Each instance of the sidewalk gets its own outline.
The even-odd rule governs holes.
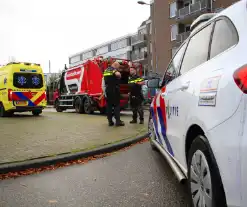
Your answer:
[[[85,115],[68,112],[59,113],[55,112],[44,112],[42,116],[36,117],[31,116],[30,113],[18,115],[13,117],[0,119],[1,128],[0,129],[1,138],[0,147],[0,158],[1,156],[0,164],[11,162],[17,162],[40,157],[53,156],[63,153],[74,153],[95,148],[106,144],[118,142],[118,141],[143,135],[147,133],[147,115],[145,119],[146,124],[142,125],[138,124],[134,125],[128,124],[132,117],[129,113],[122,116],[123,121],[125,121],[126,125],[125,127],[108,127],[106,117],[97,114],[93,115]]]

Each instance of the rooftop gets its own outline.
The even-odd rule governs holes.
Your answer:
[[[103,43],[87,49],[77,53],[69,56],[69,58],[73,57],[80,54],[92,51],[93,50],[97,49],[110,44],[121,40],[127,38],[131,37],[135,34],[128,34],[124,36],[121,36],[121,37],[108,41]]]

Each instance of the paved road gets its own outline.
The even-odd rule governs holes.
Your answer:
[[[153,207],[184,207],[188,206],[186,191],[185,186],[179,184],[165,161],[158,152],[152,151],[148,143],[137,145],[126,151],[118,152],[108,157],[93,161],[85,165],[77,165],[35,175],[13,179],[0,181],[0,206],[5,207],[82,207],[138,207],[142,206]]]
[[[8,162],[19,161],[46,156],[53,156],[61,153],[76,152],[87,149],[91,149],[106,144],[116,142],[123,139],[136,137],[145,134],[147,131],[147,116],[145,125],[136,124],[134,125],[128,124],[132,117],[129,115],[123,115],[122,118],[126,123],[126,127],[108,127],[106,117],[98,114],[90,115],[78,114],[71,112],[56,113],[50,111],[46,111],[39,117],[34,117],[29,113],[17,114],[13,117],[5,118],[0,118],[0,132],[1,136],[0,149],[0,164]]]

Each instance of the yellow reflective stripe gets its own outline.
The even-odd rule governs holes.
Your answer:
[[[112,75],[117,71],[115,70],[105,70],[103,74],[104,76],[108,76]]]
[[[139,78],[135,80],[138,82],[141,82],[145,80],[141,78]]]
[[[140,78],[138,78],[134,80],[129,80],[128,84],[129,83],[135,83],[144,81],[144,79]]]
[[[112,73],[112,71],[104,71],[104,73]]]
[[[111,76],[113,74],[111,73],[104,73],[103,76]]]

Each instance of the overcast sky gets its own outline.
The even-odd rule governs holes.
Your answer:
[[[135,33],[142,22],[148,18],[150,13],[149,6],[144,6],[137,4],[137,0],[0,0],[0,65],[4,64],[8,61],[10,56],[14,56],[19,61],[27,61],[41,63],[45,72],[48,72],[48,61],[51,60],[51,71],[55,72],[63,68],[64,64],[68,62],[68,56],[94,46],[130,33]]]

